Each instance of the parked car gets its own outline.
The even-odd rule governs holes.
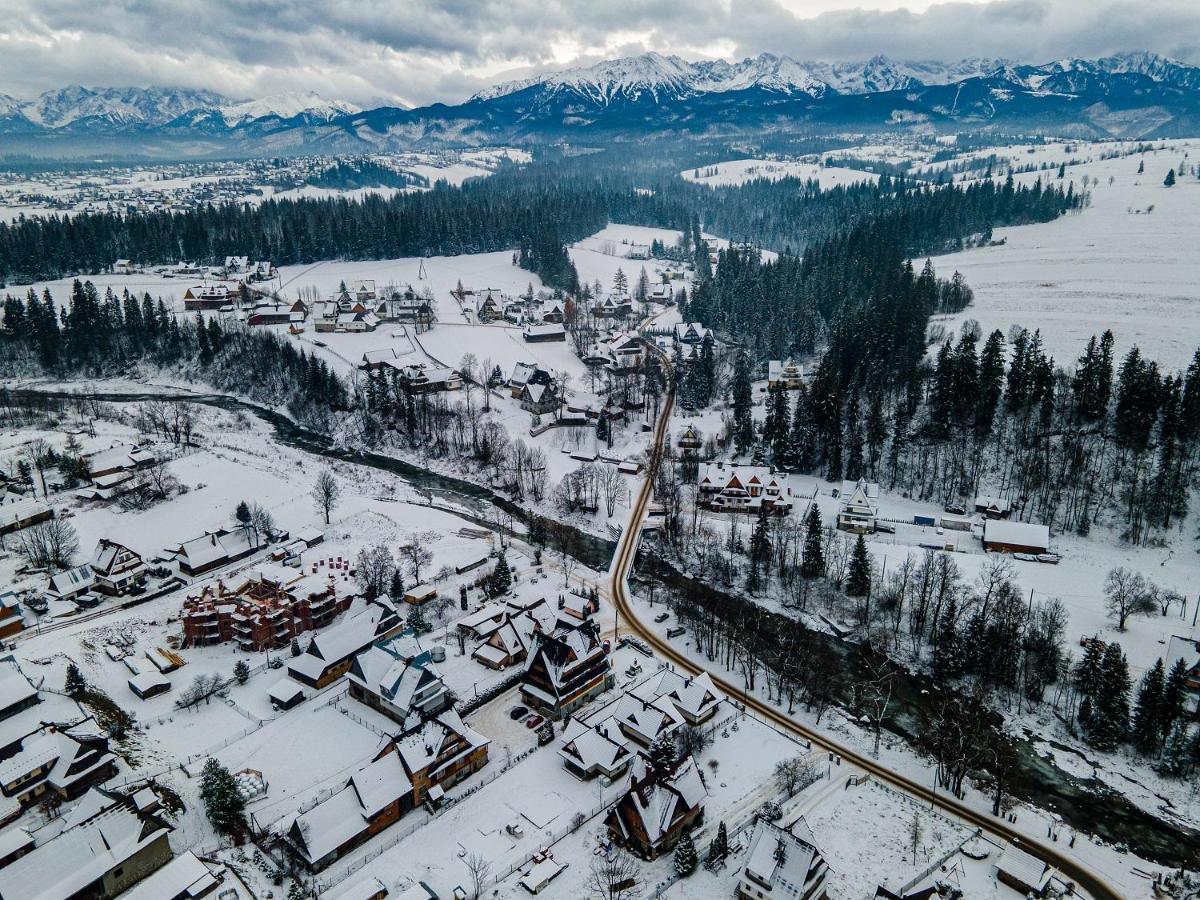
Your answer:
[[[944,506],[944,512],[954,515],[965,515],[966,511],[965,505],[957,503],[952,503]]]
[[[532,729],[536,728],[541,725],[544,720],[542,716],[536,714],[531,716],[526,720],[525,724],[527,728]]]
[[[656,616],[654,620],[657,623],[661,623],[666,621],[669,617],[669,613],[663,612]]]
[[[686,629],[682,627],[676,627],[667,630],[667,638],[673,638],[681,636],[684,634]]]
[[[896,529],[892,524],[876,521],[875,528],[876,532],[890,534],[896,534]]]
[[[523,718],[530,712],[526,707],[519,705],[512,708],[509,713],[511,719],[515,721]]]

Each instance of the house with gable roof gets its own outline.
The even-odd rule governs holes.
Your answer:
[[[790,488],[787,475],[775,472],[765,466],[748,466],[726,465],[723,461],[704,467],[699,479],[700,502],[703,507],[715,511],[748,512],[757,514],[758,510],[765,506],[770,515],[786,515],[791,509]]]
[[[877,512],[876,502],[872,497],[871,485],[861,479],[855,483],[844,482],[841,494],[841,503],[837,518],[836,527],[840,530],[856,534],[869,534],[875,531]],[[878,486],[874,487],[874,495],[878,496]]]
[[[768,900],[785,897],[789,900],[824,900],[829,867],[816,845],[811,830],[802,817],[786,829],[759,816],[756,820],[750,842],[750,849],[739,877],[736,895],[747,900]]]
[[[672,850],[684,832],[703,823],[703,802],[708,793],[695,758],[689,755],[669,770],[659,772],[642,755],[635,761],[629,788],[608,813],[605,821],[611,839],[643,858],[652,860]]]
[[[600,640],[598,623],[589,619],[573,623],[559,621],[552,632],[537,632],[527,657],[520,689],[523,701],[549,716],[561,717],[573,711],[613,683],[610,660]]]
[[[438,669],[433,665],[429,651],[421,650],[418,639],[410,629],[395,637],[375,644],[355,657],[347,674],[350,696],[385,715],[402,726],[412,721],[414,717],[435,715],[452,706],[452,697]]]

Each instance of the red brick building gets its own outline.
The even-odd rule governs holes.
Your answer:
[[[185,646],[200,646],[234,641],[244,650],[257,651],[288,646],[301,633],[323,629],[349,608],[351,596],[338,596],[332,577],[304,575],[297,571],[277,566],[262,566],[232,588],[222,580],[204,585],[199,592],[185,599],[182,611]]]

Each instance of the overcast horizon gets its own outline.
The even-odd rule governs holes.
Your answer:
[[[890,0],[742,0],[696,5],[677,0],[618,1],[602,5],[566,0],[545,5],[529,0],[475,4],[465,0],[372,1],[285,6],[229,0],[169,0],[145,5],[130,1],[121,12],[73,0],[0,0],[0,48],[6,62],[0,92],[24,99],[74,83],[91,87],[162,86],[211,90],[236,100],[292,91],[308,91],[361,105],[455,103],[498,81],[652,51],[693,59],[740,59],[766,51],[804,61],[862,61],[880,53],[897,60],[950,62],[969,57],[998,57],[1036,64],[1067,56],[1093,57],[1146,49],[1193,64],[1200,63],[1200,15],[1191,2],[1006,0],[937,3]]]

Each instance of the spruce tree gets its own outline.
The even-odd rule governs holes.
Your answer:
[[[69,662],[66,671],[64,690],[71,697],[77,699],[87,690],[87,684],[80,670],[74,662]]]
[[[488,580],[488,592],[491,597],[503,596],[511,589],[512,581],[511,571],[507,562],[505,554],[501,552],[495,567]]]
[[[395,602],[399,602],[403,597],[405,592],[403,578],[398,568],[394,568],[390,577],[389,592],[389,596]]]
[[[204,804],[207,815],[218,833],[237,836],[243,833],[246,829],[244,810],[245,802],[238,788],[237,783],[229,771],[214,758],[209,758],[203,767],[200,788],[200,796]]]
[[[952,592],[939,620],[933,654],[933,660],[935,676],[942,681],[955,678],[961,675],[963,670],[963,650],[957,631],[957,600]]]
[[[754,428],[752,412],[752,387],[749,356],[744,350],[738,353],[735,363],[732,385],[732,402],[735,446],[738,454],[745,454],[752,446],[754,439]]]
[[[677,748],[673,736],[664,733],[655,740],[649,749],[649,758],[651,766],[660,776],[670,771],[674,766],[677,760]]]
[[[1185,706],[1187,699],[1187,665],[1182,657],[1177,659],[1167,676],[1164,685],[1161,708],[1161,718],[1162,732],[1164,739],[1177,722],[1184,719],[1186,710]]]
[[[1169,169],[1167,174],[1163,181],[1164,186],[1171,187],[1175,185],[1176,181],[1176,177],[1174,169]]]
[[[803,577],[811,579],[820,577],[824,574],[825,568],[823,538],[821,516],[817,504],[812,502],[805,523],[805,538],[802,550],[800,573]]]
[[[760,506],[757,520],[752,534],[750,546],[750,571],[748,589],[756,592],[760,586],[760,578],[762,571],[769,562],[771,545],[768,515],[766,504]]]
[[[724,820],[719,823],[716,835],[710,845],[705,862],[707,867],[712,867],[726,858],[729,852],[727,832]]]
[[[243,500],[238,503],[235,512],[235,519],[242,527],[249,525],[251,518],[251,513],[248,504]]]
[[[1127,661],[1118,643],[1110,643],[1105,650],[1101,663],[1101,672],[1096,695],[1092,700],[1093,711],[1087,729],[1088,742],[1097,749],[1107,751],[1115,750],[1126,738],[1129,728],[1129,703],[1130,681]]]
[[[250,672],[249,667],[245,660],[239,660],[235,663],[233,671],[236,681],[240,684],[245,684],[249,678]]]
[[[1162,659],[1160,657],[1144,677],[1137,695],[1132,727],[1132,736],[1134,744],[1139,753],[1149,755],[1157,751],[1162,739],[1162,706],[1165,676]]]
[[[1182,721],[1175,724],[1171,729],[1164,745],[1162,757],[1158,766],[1158,771],[1168,777],[1181,778],[1187,776],[1193,769],[1192,750],[1192,737],[1188,724]]]
[[[686,877],[690,875],[696,870],[698,863],[698,857],[690,834],[684,833],[680,838],[676,846],[674,856],[674,868],[679,876]]]
[[[846,592],[848,596],[854,597],[865,596],[869,594],[871,583],[871,561],[864,537],[860,534],[857,539],[849,564],[846,585]]]
[[[302,649],[298,639],[293,639],[290,646],[290,653],[293,658],[298,657],[303,653]]]

